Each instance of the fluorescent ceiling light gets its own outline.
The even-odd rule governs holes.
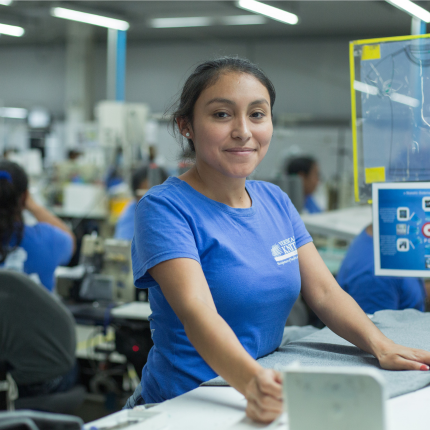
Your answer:
[[[16,119],[25,119],[27,116],[27,109],[17,108],[3,107],[2,109],[0,106],[0,117]]]
[[[397,93],[392,93],[390,96],[391,100],[400,103],[404,104],[411,107],[417,107],[420,105],[420,101],[417,99],[404,95]]]
[[[270,6],[255,0],[239,0],[236,5],[241,8],[255,13],[260,14],[281,22],[289,24],[294,25],[298,23],[298,16],[294,14],[288,12],[275,7]]]
[[[0,24],[0,34],[3,34],[11,36],[20,37],[25,33],[25,30],[21,27],[3,24]]]
[[[219,22],[225,25],[253,25],[264,24],[268,21],[262,16],[258,15],[238,15],[234,16],[229,16],[221,17]]]
[[[0,0],[0,5],[9,6],[12,2],[12,0]]]
[[[388,95],[392,101],[400,103],[414,108],[420,106],[420,101],[412,97],[400,94],[396,92],[394,92]],[[376,95],[380,92],[377,87],[358,81],[354,81],[353,87],[357,91],[372,95]]]
[[[373,95],[377,95],[378,93],[378,88],[374,86],[369,85],[359,81],[354,81],[354,89],[358,91]]]
[[[64,8],[56,7],[51,9],[51,15],[59,18],[72,20],[85,23],[108,28],[125,31],[129,29],[129,23],[125,21],[120,20],[101,16],[82,12]]]
[[[234,15],[232,16],[208,17],[189,17],[167,18],[155,18],[150,20],[149,25],[154,28],[169,28],[192,27],[196,27],[218,25],[250,25],[263,24],[267,21],[262,16],[250,15]]]
[[[398,8],[419,19],[428,23],[430,22],[430,12],[426,10],[409,0],[385,0],[388,2]]]
[[[212,25],[212,19],[209,17],[182,17],[178,18],[156,18],[150,20],[150,26],[154,28],[166,28],[189,27],[193,27],[208,26]]]

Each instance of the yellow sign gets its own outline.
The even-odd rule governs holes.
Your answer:
[[[365,183],[367,184],[377,182],[385,182],[385,167],[376,167],[374,168],[365,168]]]
[[[380,59],[381,56],[380,51],[380,46],[379,44],[376,44],[372,45],[364,45],[362,49],[362,55],[361,59],[364,60],[371,60]]]

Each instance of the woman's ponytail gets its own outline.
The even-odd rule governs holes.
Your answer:
[[[28,188],[28,178],[24,170],[17,164],[7,160],[0,160],[0,263],[4,262],[8,254],[22,242],[24,227],[22,213],[24,201],[23,200],[24,195]],[[11,241],[14,243],[11,248]]]

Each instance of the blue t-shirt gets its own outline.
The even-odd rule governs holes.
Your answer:
[[[337,276],[337,281],[344,290],[353,297],[364,311],[369,314],[385,309],[398,310],[413,308],[424,312],[426,295],[423,280],[416,278],[388,277],[374,276],[374,261],[373,238],[367,234],[364,229],[353,241],[347,253]]]
[[[312,214],[316,213],[320,213],[323,211],[322,210],[316,203],[312,196],[308,195],[305,199],[304,208],[308,213]]]
[[[55,286],[54,271],[60,265],[64,265],[68,263],[72,257],[73,243],[71,236],[57,227],[42,222],[32,226],[24,226],[23,238],[18,248],[8,255],[5,261],[1,266],[15,270],[20,270],[29,275],[36,275],[42,284],[51,292]],[[16,239],[12,239],[10,245],[14,246]]]
[[[134,219],[137,202],[134,200],[129,203],[120,216],[116,225],[114,237],[117,239],[130,240],[130,242],[133,238],[134,232]]]
[[[135,234],[132,245],[132,257],[135,285],[140,288],[149,288],[149,297],[152,313],[149,319],[154,344],[142,373],[142,396],[146,403],[159,402],[172,398],[198,387],[201,383],[216,376],[215,372],[207,365],[189,341],[182,325],[163,295],[159,286],[146,270],[164,261],[177,258],[191,258],[201,264],[218,312],[232,329],[243,346],[254,359],[273,352],[280,344],[286,319],[300,291],[301,285],[297,249],[312,240],[291,201],[278,187],[266,182],[246,181],[246,188],[252,200],[252,207],[243,209],[234,208],[207,198],[180,179],[171,177],[163,184],[152,188],[138,203],[135,218]]]

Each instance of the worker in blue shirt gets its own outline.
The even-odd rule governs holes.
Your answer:
[[[282,412],[282,377],[279,371],[262,368],[256,360],[279,347],[287,317],[300,292],[308,304],[326,325],[336,333],[379,359],[382,368],[429,370],[430,352],[400,346],[385,337],[348,294],[341,289],[320,257],[299,215],[287,195],[274,185],[267,182],[246,180],[266,155],[273,132],[272,113],[275,96],[273,84],[261,69],[247,60],[236,57],[223,57],[199,64],[186,81],[176,108],[172,115],[172,125],[195,156],[195,166],[177,178],[172,178],[148,191],[136,207],[132,257],[134,281],[137,288],[148,288],[152,314],[149,319],[154,344],[142,373],[141,383],[125,407],[148,403],[158,403],[196,388],[203,382],[220,375],[247,399],[247,416],[257,421],[270,423]]]
[[[17,164],[7,160],[0,160],[0,238],[4,239],[0,241],[0,268],[24,272],[37,282],[45,286],[49,291],[53,291],[55,285],[54,272],[57,266],[68,264],[75,250],[75,236],[65,223],[46,209],[35,202],[28,190],[28,177],[24,170]],[[38,223],[31,226],[24,224],[22,211],[26,209],[37,219]]]
[[[315,191],[319,183],[319,166],[315,159],[309,156],[303,156],[299,157],[295,157],[287,161],[286,173],[289,175],[299,175],[301,178],[303,183],[304,201],[304,210],[309,213],[320,213],[322,210],[315,201],[312,195]]]
[[[340,268],[337,278],[338,283],[347,293],[351,295],[365,312],[369,314],[385,309],[398,310],[413,308],[421,311],[425,311],[426,292],[423,280],[419,278],[375,276],[374,269],[373,226],[369,225],[356,237],[349,248]]]
[[[132,240],[134,233],[134,220],[136,205],[139,200],[149,188],[148,171],[148,167],[144,165],[134,170],[132,174],[131,181],[131,187],[133,195],[133,199],[129,203],[121,214],[116,225],[114,237],[117,239]]]

